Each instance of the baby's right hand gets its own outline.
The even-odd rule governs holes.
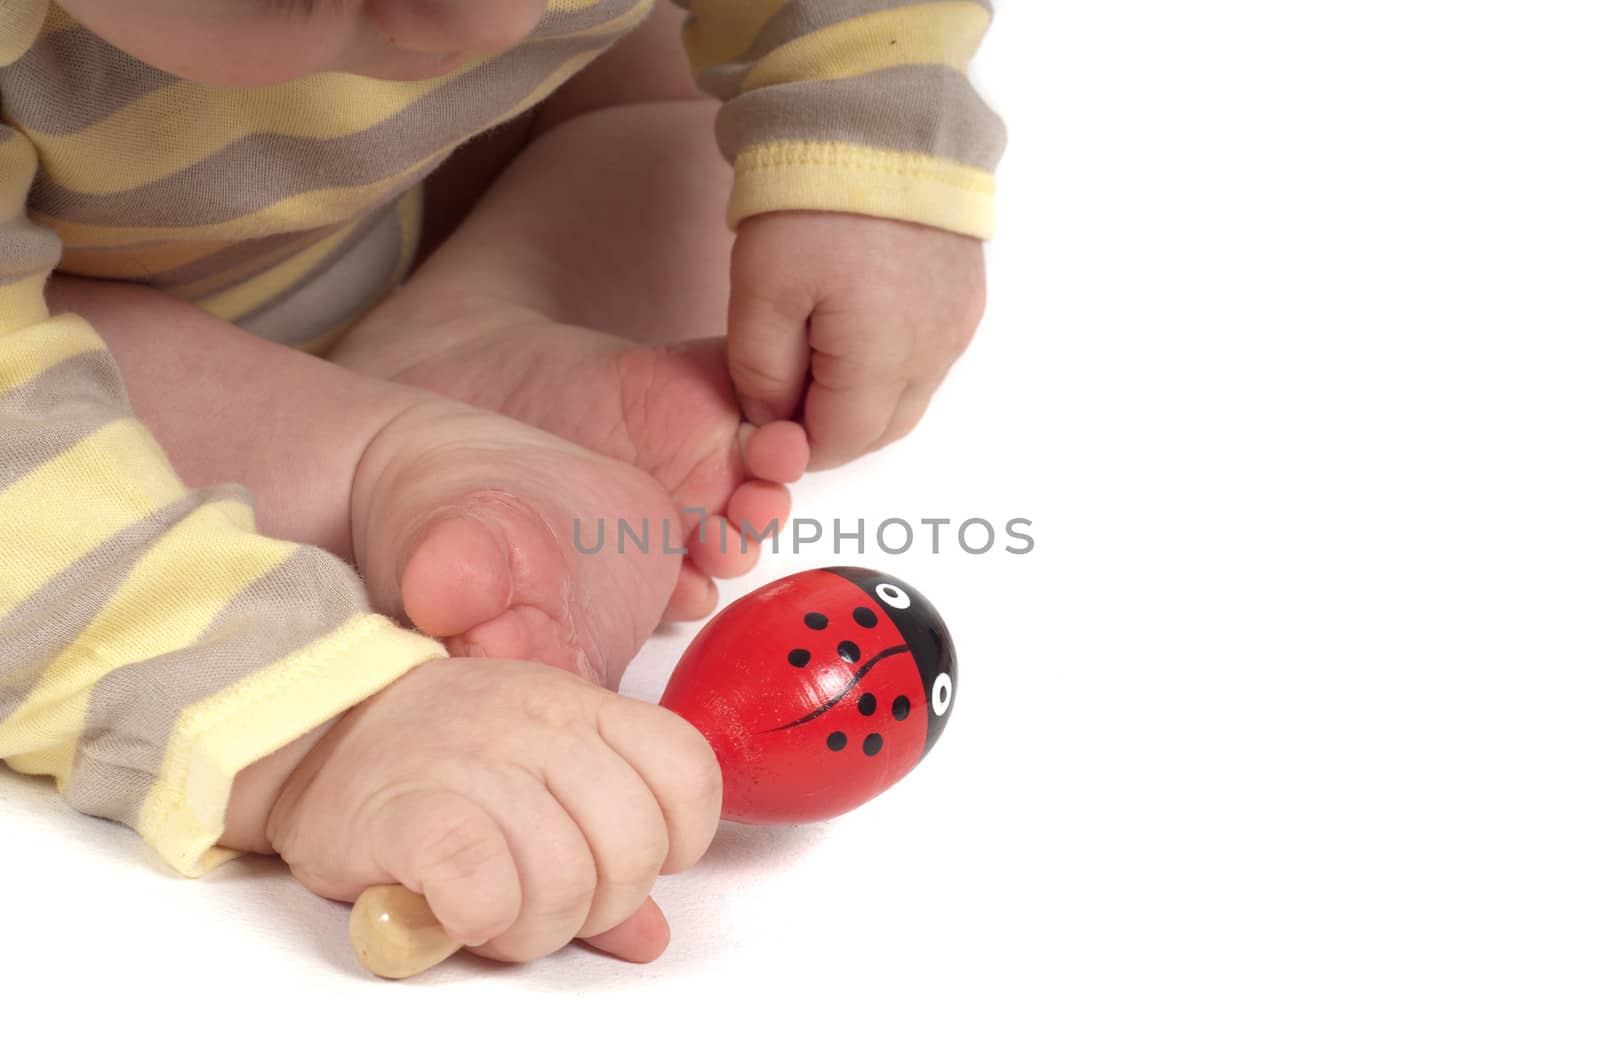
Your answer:
[[[449,936],[482,955],[517,963],[544,956],[577,937],[630,960],[652,960],[666,946],[666,923],[648,896],[657,875],[690,867],[705,851],[715,831],[721,804],[721,772],[707,742],[691,725],[659,706],[630,700],[559,670],[524,662],[462,658],[425,663],[347,714],[323,737],[287,779],[267,821],[267,837],[305,886],[324,896],[352,902],[367,886],[397,882],[424,896]]]

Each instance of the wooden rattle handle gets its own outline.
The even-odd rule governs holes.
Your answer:
[[[359,960],[370,972],[387,979],[405,979],[434,967],[458,951],[461,946],[449,938],[422,897],[399,885],[390,884],[370,887],[361,894],[352,911],[350,922],[350,939]]]

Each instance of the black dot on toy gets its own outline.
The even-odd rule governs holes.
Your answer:
[[[891,707],[891,711],[895,720],[904,720],[908,718],[910,713],[910,702],[908,697],[904,695],[900,695],[895,698]]]
[[[804,622],[811,629],[820,631],[826,628],[828,624],[828,619],[824,614],[816,612],[810,612],[805,615]]]
[[[810,661],[810,652],[802,648],[798,648],[790,651],[787,658],[790,664],[796,667],[805,667]]]
[[[826,742],[829,749],[836,752],[844,749],[847,744],[847,737],[843,732],[835,731],[828,735]]]
[[[868,756],[874,756],[879,753],[883,746],[883,739],[881,735],[877,733],[872,733],[867,735],[863,742],[863,751]]]
[[[877,700],[874,694],[870,693],[864,693],[858,701],[858,711],[864,716],[870,716],[874,714],[877,708]]]
[[[854,609],[853,613],[853,617],[856,623],[862,627],[871,629],[876,626],[878,622],[877,614],[869,608],[862,606]]]
[[[855,663],[860,657],[860,651],[859,646],[855,643],[849,640],[841,642],[838,646],[838,652],[842,660],[848,663]]]

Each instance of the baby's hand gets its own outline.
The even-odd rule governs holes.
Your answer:
[[[758,425],[776,419],[802,419],[810,438],[813,469],[833,467],[901,438],[915,426],[949,367],[969,344],[984,310],[984,258],[979,240],[917,225],[850,214],[782,212],[753,216],[740,224],[734,248],[729,336],[731,374],[746,416]]]
[[[658,874],[687,868],[703,854],[716,828],[721,802],[720,772],[710,746],[693,727],[663,708],[626,699],[561,671],[525,662],[457,659],[425,663],[346,715],[314,747],[286,782],[267,821],[267,838],[303,883],[322,896],[352,901],[370,885],[397,882],[423,896],[449,935],[484,956],[522,962],[550,953],[576,937],[630,960],[652,960],[665,948],[668,928],[648,894]]]

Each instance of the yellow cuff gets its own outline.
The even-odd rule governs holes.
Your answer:
[[[986,240],[994,235],[995,177],[988,172],[932,156],[892,151],[842,143],[787,141],[762,144],[740,152],[734,161],[735,181],[727,218],[731,228],[752,215],[783,210],[818,210],[846,212],[918,223]]]
[[[438,642],[400,628],[383,616],[364,614],[277,664],[193,706],[180,718],[168,745],[160,773],[141,810],[136,829],[151,846],[180,873],[195,878],[240,854],[215,846],[224,829],[225,814],[235,777],[244,769],[362,701],[421,663],[448,655]]]

